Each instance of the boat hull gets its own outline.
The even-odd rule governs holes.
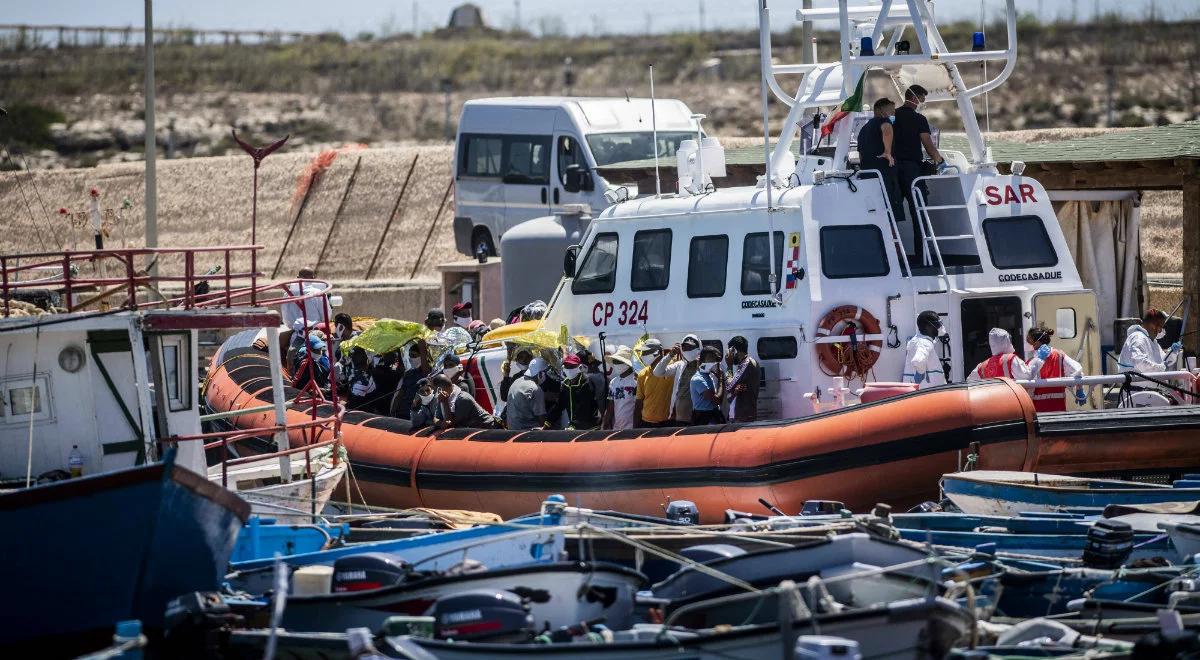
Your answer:
[[[181,594],[218,588],[239,531],[249,514],[249,505],[231,493],[170,461],[31,488],[0,496],[0,521],[10,533],[0,537],[0,581],[11,598],[5,600],[0,645],[43,639],[97,632],[111,636],[111,626],[119,620],[139,619],[150,631],[161,625],[166,603]]]
[[[980,449],[977,466],[984,469],[1035,470],[1042,454],[1038,417],[1027,391],[1006,380],[989,381],[940,387],[799,419],[675,429],[637,429],[626,431],[526,431],[454,429],[435,433],[428,429],[412,433],[405,421],[351,411],[342,424],[343,439],[362,497],[370,504],[399,508],[430,507],[488,511],[508,517],[536,511],[547,495],[559,493],[578,506],[660,516],[668,500],[690,500],[697,504],[702,523],[721,523],[725,509],[757,511],[760,497],[787,511],[799,511],[804,501],[816,497],[841,501],[858,511],[883,500],[902,507],[938,497],[937,479],[959,468],[975,442]],[[1095,468],[1094,453],[1122,456],[1125,467],[1164,468],[1200,462],[1192,448],[1200,438],[1200,408],[1193,427],[1180,427],[1165,446],[1148,447],[1136,437],[1079,433],[1073,441],[1059,436],[1074,427],[1060,422],[1051,458],[1056,470]],[[269,399],[269,367],[265,353],[241,346],[221,353],[214,361],[206,396],[214,411],[258,407]],[[229,420],[238,427],[270,426],[269,413],[249,413]],[[287,413],[298,422],[311,415],[311,409],[294,407]]]

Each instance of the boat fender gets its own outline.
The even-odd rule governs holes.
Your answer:
[[[830,376],[841,376],[850,379],[863,377],[877,362],[883,346],[880,324],[876,317],[864,308],[853,305],[844,305],[835,308],[826,314],[818,324],[817,337],[845,336],[850,340],[846,342],[818,343],[816,349],[823,372]]]

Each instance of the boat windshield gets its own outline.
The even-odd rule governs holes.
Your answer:
[[[650,131],[638,132],[589,134],[587,140],[597,166],[604,166],[622,162],[652,159],[656,156],[653,148],[654,134]],[[665,132],[659,131],[657,137],[658,158],[666,157],[673,158],[680,143],[687,139],[695,139],[695,132]]]

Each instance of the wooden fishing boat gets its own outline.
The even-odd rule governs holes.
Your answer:
[[[183,593],[216,589],[220,585],[239,530],[250,514],[250,506],[232,493],[175,463],[175,451],[168,451],[162,462],[0,494],[0,523],[8,531],[0,540],[0,582],[11,597],[4,609],[4,625],[0,630],[0,649],[17,643],[42,655],[78,639],[84,649],[97,647],[84,641],[110,641],[115,622],[137,618],[150,631],[161,625],[167,601]]]
[[[985,515],[1015,516],[1023,512],[1038,512],[1089,511],[1098,513],[1108,505],[1140,505],[1200,501],[1200,488],[1183,487],[1107,479],[1085,478],[1030,472],[982,470],[944,475],[941,486],[947,497],[966,513]]]

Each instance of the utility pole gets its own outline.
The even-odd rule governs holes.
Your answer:
[[[812,21],[806,19],[802,24],[801,55],[801,63],[813,63],[812,58]],[[803,0],[802,8],[806,10],[812,9],[812,0]]]
[[[418,27],[418,11],[417,0],[412,0],[411,11],[412,33],[414,38],[419,36]]]
[[[145,192],[144,196],[145,218],[145,243],[147,248],[157,248],[156,203],[156,135],[154,110],[155,106],[154,49],[154,42],[152,12],[152,0],[144,0],[145,14],[144,36],[145,52],[144,111]],[[152,277],[157,275],[157,259],[153,256],[149,256],[150,265],[149,273]]]
[[[699,28],[699,32],[703,33],[705,30],[705,9],[704,0],[698,0],[698,8]]]
[[[521,9],[520,0],[514,0],[514,26],[513,28],[514,32],[522,30],[521,15]]]

